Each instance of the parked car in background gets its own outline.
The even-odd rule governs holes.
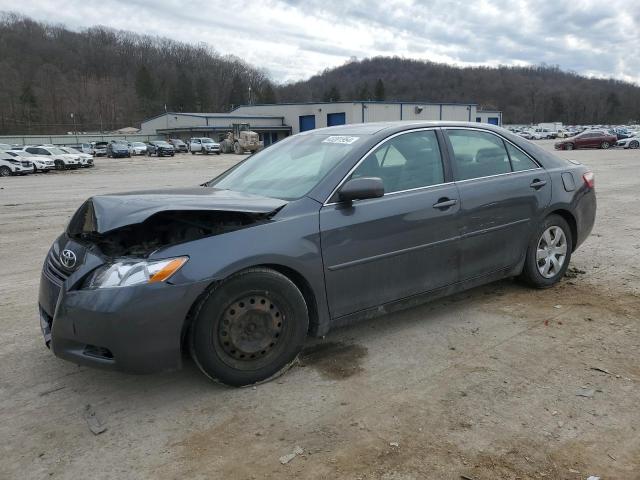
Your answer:
[[[607,149],[616,144],[617,140],[616,136],[606,131],[590,130],[555,143],[554,148],[560,150],[567,150],[591,148],[596,148]]]
[[[189,149],[193,155],[199,152],[205,154],[216,153],[218,156],[221,152],[221,148],[219,143],[215,142],[210,138],[206,137],[199,137],[195,138],[191,138],[189,142]]]
[[[618,140],[615,144],[616,147],[621,147],[627,149],[636,149],[640,148],[640,133],[639,135],[629,137],[621,140]]]
[[[302,350],[308,335],[324,336],[332,327],[417,305],[442,296],[516,275],[533,288],[550,288],[563,279],[573,253],[590,234],[597,214],[593,172],[582,164],[561,159],[500,128],[465,122],[419,122],[412,121],[330,127],[295,135],[264,149],[199,187],[166,189],[94,196],[76,211],[64,232],[54,241],[40,274],[39,307],[41,329],[45,341],[55,355],[78,364],[138,373],[178,369],[186,349],[207,377],[234,386],[251,385],[274,377],[291,365]]]
[[[131,157],[131,153],[128,146],[127,142],[114,140],[108,143],[107,148],[107,157],[113,158]]]
[[[57,147],[49,146],[27,146],[24,150],[31,154],[46,157],[53,161],[57,170],[72,169],[78,168],[81,166],[81,162],[78,156],[66,153]]]
[[[76,149],[72,147],[58,147],[63,151],[69,154],[76,155],[80,160],[81,166],[86,168],[95,166],[94,165],[93,155],[87,153],[81,152]]]
[[[530,140],[534,139],[533,135],[528,131],[521,131],[517,132],[517,135],[528,140]]]
[[[108,142],[102,141],[98,142],[91,142],[92,150],[91,154],[95,156],[106,156],[107,154],[107,150]]]
[[[174,156],[175,152],[174,147],[166,141],[150,141],[147,145],[147,155],[150,156],[154,155],[159,156]]]
[[[145,143],[141,142],[132,142],[131,145],[131,153],[133,156],[142,155],[146,155],[147,151],[147,146]]]
[[[168,142],[169,143],[174,147],[175,152],[188,152],[188,147],[186,143],[179,139],[169,139]]]
[[[54,161],[42,156],[33,155],[25,151],[21,150],[10,150],[5,152],[17,160],[28,161],[32,163],[33,167],[33,173],[37,173],[38,171],[46,173],[51,170],[55,169]]]
[[[24,175],[33,173],[33,165],[30,161],[15,157],[9,154],[8,151],[0,150],[0,177],[5,177],[13,175]]]
[[[12,149],[12,145],[1,143],[0,144],[0,150],[5,151],[7,151]]]

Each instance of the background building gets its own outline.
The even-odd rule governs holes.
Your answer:
[[[184,113],[168,112],[143,121],[141,127],[140,134],[185,138],[196,136],[209,136],[217,140],[227,132],[233,123],[248,123],[253,130],[259,133],[266,146],[289,135],[317,128],[346,124],[385,121],[416,120],[474,121],[502,125],[502,114],[498,111],[485,111],[477,109],[477,104],[454,104],[450,103],[363,101],[356,102],[333,102],[269,104],[243,105],[226,114],[212,113]]]

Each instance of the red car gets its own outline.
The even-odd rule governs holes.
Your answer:
[[[588,131],[555,143],[555,149],[562,150],[569,150],[585,148],[598,148],[607,149],[614,145],[617,140],[617,136],[603,131]]]

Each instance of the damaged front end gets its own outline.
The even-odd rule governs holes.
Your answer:
[[[96,248],[104,255],[110,257],[147,257],[161,248],[226,233],[267,222],[287,203],[280,200],[249,196],[214,190],[215,194],[203,199],[202,195],[179,193],[174,197],[165,195],[161,204],[158,198],[149,198],[155,194],[140,193],[94,197],[83,204],[70,221],[67,231],[69,237],[91,248]]]

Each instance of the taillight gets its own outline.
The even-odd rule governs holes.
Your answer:
[[[594,188],[595,182],[595,176],[593,172],[590,171],[583,174],[583,178],[584,182],[588,188]]]

